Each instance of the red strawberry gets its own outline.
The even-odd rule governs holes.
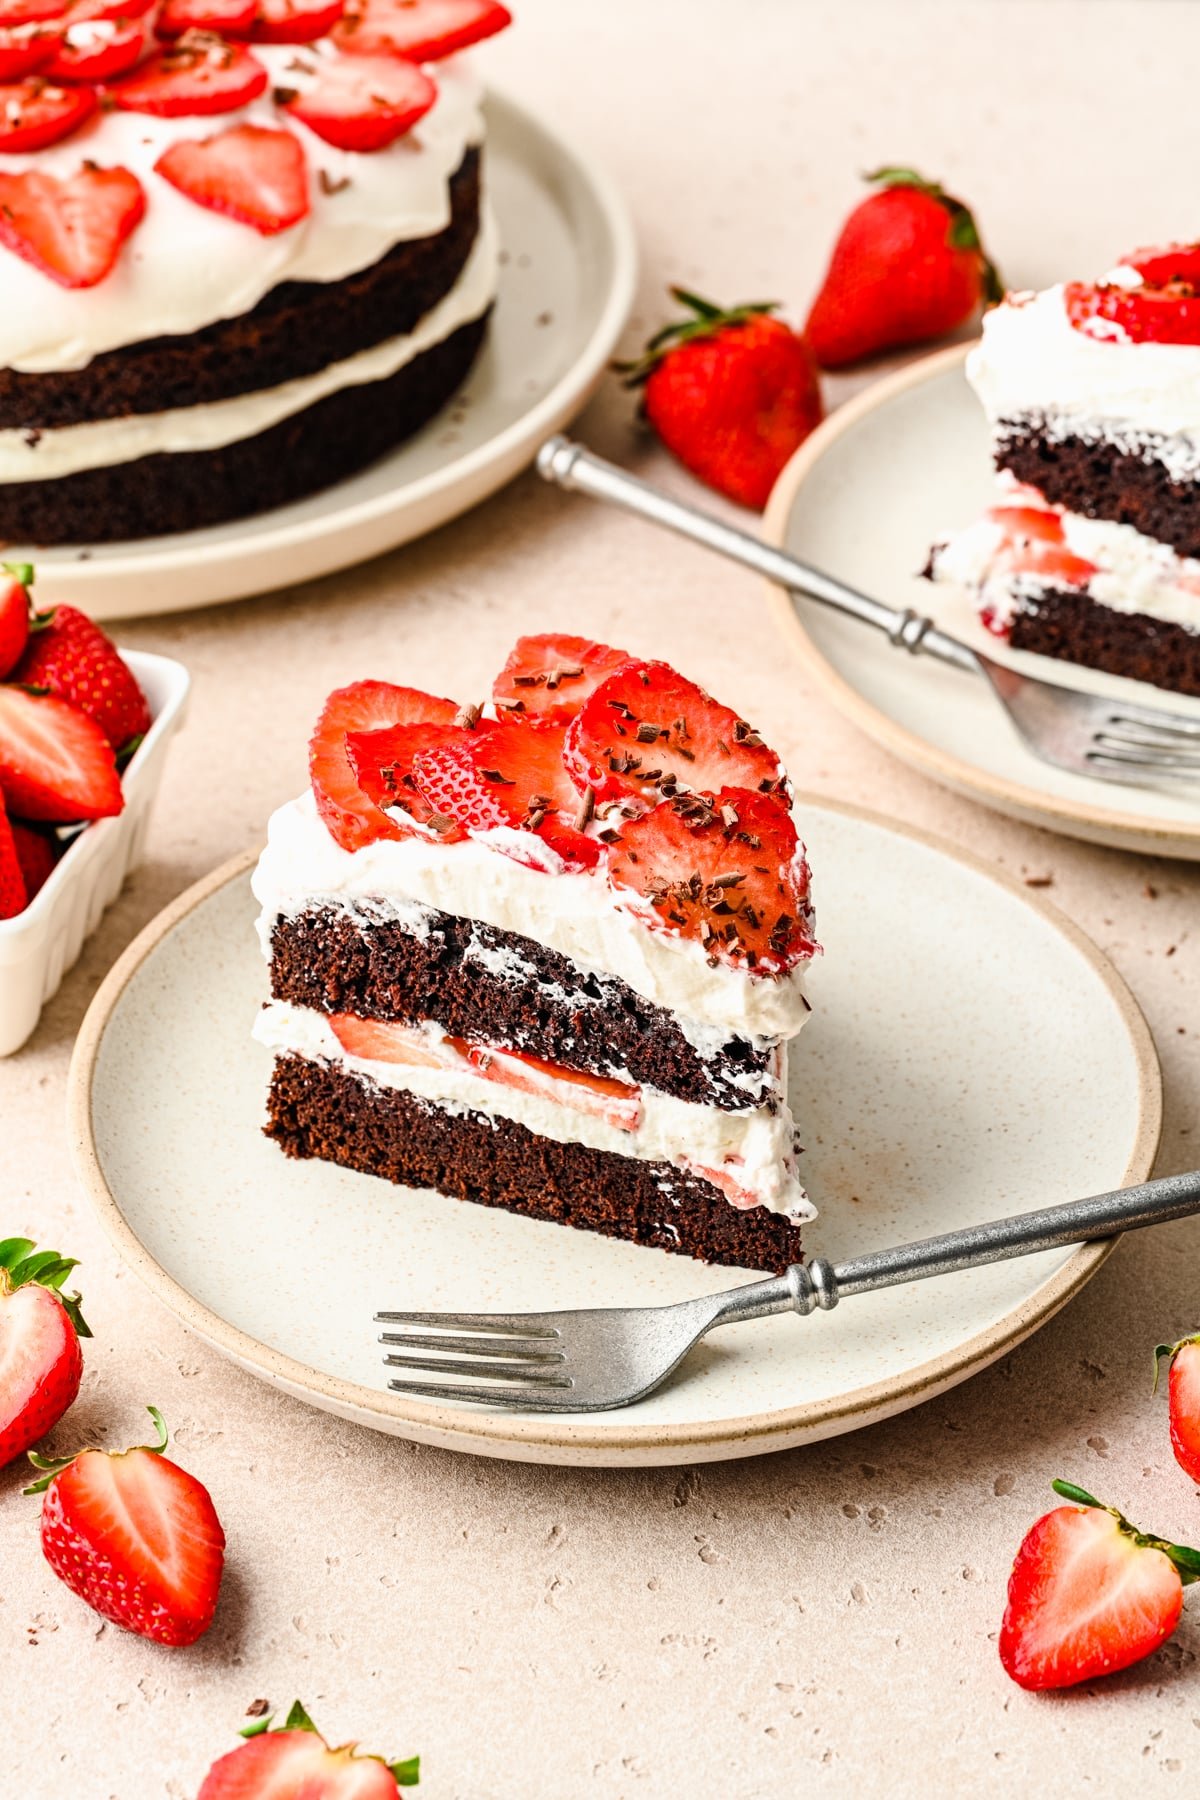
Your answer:
[[[137,178],[123,167],[103,168],[85,162],[74,176],[63,180],[45,171],[33,169],[18,173],[0,171],[0,241],[62,286],[69,288],[92,287],[104,279],[115,265],[121,246],[144,215],[145,197]],[[71,95],[88,99],[89,110],[95,99],[87,89],[74,89]]]
[[[1054,1481],[1055,1491],[1074,1504],[1051,1511],[1034,1525],[1022,1543],[1013,1566],[999,1642],[1000,1658],[1007,1673],[1025,1689],[1068,1687],[1129,1666],[1155,1651],[1173,1632],[1180,1618],[1184,1586],[1200,1578],[1200,1553],[1138,1532],[1122,1515],[1070,1483]]]
[[[267,71],[245,48],[225,43],[220,37],[196,31],[185,36],[144,63],[139,69],[106,89],[114,105],[126,110],[168,117],[218,114],[244,107],[267,88]]]
[[[7,677],[20,659],[28,639],[30,602],[28,588],[34,576],[31,565],[0,564],[0,681]]]
[[[1100,342],[1155,342],[1192,345],[1200,343],[1200,294],[1190,281],[1174,280],[1162,286],[1147,284],[1137,288],[1069,281],[1063,290],[1068,319],[1074,329]]]
[[[1121,258],[1122,264],[1137,270],[1146,285],[1160,287],[1181,281],[1195,288],[1200,286],[1200,243],[1182,244],[1174,244],[1161,248],[1143,249]]]
[[[67,0],[0,0],[0,27],[10,28],[33,22],[49,21],[60,18],[67,10]]]
[[[30,1461],[45,1474],[24,1492],[44,1492],[41,1525],[42,1552],[58,1577],[92,1608],[116,1624],[162,1644],[180,1646],[194,1643],[212,1624],[222,1575],[225,1538],[209,1493],[199,1481],[163,1455],[169,1437],[159,1411],[150,1406],[159,1441],[120,1453],[86,1449],[72,1458],[49,1460],[31,1454]]]
[[[77,129],[96,110],[97,98],[90,90],[45,84],[36,76],[22,82],[0,86],[0,153],[32,151],[55,143]],[[5,179],[11,182],[24,178],[10,175]],[[5,232],[3,240],[16,247]]]
[[[324,61],[315,84],[301,93],[294,89],[276,89],[278,103],[326,142],[347,151],[368,152],[382,149],[409,130],[432,108],[438,94],[434,83],[421,69],[397,57],[356,58]]]
[[[513,21],[510,11],[495,0],[353,0],[348,18],[332,34],[341,49],[354,54],[397,54],[417,63],[438,60],[502,30]]]
[[[1169,1372],[1168,1384],[1170,1435],[1176,1460],[1193,1481],[1200,1483],[1200,1335],[1193,1335],[1170,1345],[1159,1345],[1155,1351],[1155,1384],[1156,1388],[1163,1359],[1168,1362]]]
[[[30,897],[14,829],[8,818],[2,791],[0,789],[0,920],[16,917],[24,910]]]
[[[54,822],[69,822],[115,815],[123,809],[124,800],[113,751],[99,726],[75,707],[51,695],[34,696],[15,686],[0,686],[0,789],[10,810],[24,818]]]
[[[12,838],[16,856],[24,882],[27,905],[32,902],[57,865],[58,853],[55,841],[46,833],[20,822],[13,822],[11,826]]]
[[[255,41],[290,43],[304,43],[326,36],[342,17],[345,9],[345,0],[259,0],[251,34]]]
[[[824,279],[808,317],[804,333],[817,364],[835,369],[892,348],[939,338],[963,325],[978,309],[1002,298],[1001,279],[984,251],[975,221],[965,205],[908,168],[882,168],[866,178],[881,189],[864,200],[849,215],[836,242]]]
[[[69,19],[72,24],[87,20],[107,20],[124,23],[135,18],[142,18],[152,10],[156,0],[74,0],[69,9]]]
[[[635,1132],[641,1123],[642,1107],[640,1088],[614,1079],[579,1071],[524,1053],[462,1041],[468,1064],[489,1081],[537,1096],[541,1096],[625,1132]]]
[[[547,859],[528,842],[499,842],[495,845],[518,860],[543,869],[557,869],[557,858],[584,868],[596,866],[601,852],[597,840],[584,834],[592,809],[591,796],[580,797],[563,763],[564,726],[555,720],[514,718],[481,725],[473,733],[464,733],[462,742],[417,753],[411,769],[418,788],[437,816],[450,819],[463,830],[486,832],[499,829],[536,835],[555,854]]]
[[[318,811],[331,835],[342,848],[352,852],[379,838],[400,838],[403,833],[359,785],[347,751],[347,734],[375,731],[393,725],[452,725],[458,710],[453,701],[436,698],[414,689],[376,681],[361,681],[335,691],[328,697],[309,744],[310,777]]]
[[[419,1757],[388,1763],[379,1757],[360,1755],[353,1743],[333,1750],[319,1734],[300,1702],[295,1701],[283,1726],[272,1728],[269,1714],[243,1730],[241,1735],[249,1740],[211,1765],[196,1800],[390,1800],[394,1800],[400,1788],[419,1783]]]
[[[580,637],[558,634],[544,634],[519,638],[493,685],[493,697],[498,707],[568,721],[607,675],[630,659],[627,652]]]
[[[166,0],[157,17],[155,24],[156,33],[161,39],[174,40],[191,31],[237,37],[249,35],[257,9],[257,0]]]
[[[714,964],[719,961],[763,976],[783,973],[817,953],[811,919],[808,868],[790,816],[771,797],[729,786],[712,795],[692,794],[665,800],[648,813],[624,822],[611,852],[608,871],[610,885],[625,905],[649,924],[700,943]]]
[[[421,724],[392,726],[376,731],[347,733],[346,750],[356,778],[364,793],[381,809],[401,809],[422,826],[437,818],[437,832],[442,841],[455,841],[464,835],[451,819],[439,817],[415,783],[412,761],[419,752],[461,744],[468,733],[458,724]],[[396,821],[401,832],[404,828],[402,821]]]
[[[630,387],[643,387],[643,413],[666,447],[698,478],[746,507],[762,509],[784,465],[824,416],[817,375],[804,340],[780,320],[770,316],[776,303],[750,304],[723,309],[677,286],[671,296],[691,310],[691,318],[658,331],[640,361],[618,365]]]
[[[11,28],[0,28],[0,83],[15,83],[33,72],[44,68],[52,59],[64,41],[62,33],[52,26],[35,23]]]
[[[56,1424],[78,1395],[83,1365],[79,1338],[92,1336],[80,1311],[80,1294],[64,1295],[61,1291],[65,1278],[78,1264],[53,1252],[36,1253],[32,1240],[13,1238],[0,1243],[0,1468],[28,1450]]]
[[[254,227],[263,235],[271,235],[290,228],[307,215],[309,208],[308,181],[304,151],[292,132],[247,124],[230,127],[205,140],[178,140],[155,163],[156,172],[198,204]]]
[[[370,1019],[350,1013],[328,1015],[329,1023],[341,1047],[348,1055],[365,1060],[396,1065],[459,1069],[466,1067],[464,1048],[460,1048],[461,1041],[437,1036],[418,1027],[395,1022]]]
[[[592,787],[599,802],[631,800],[644,805],[683,788],[712,792],[725,785],[781,793],[786,804],[786,776],[779,760],[750,725],[663,662],[628,661],[602,682],[587,700],[569,730],[566,749],[567,764],[579,788]]]
[[[118,21],[92,18],[68,23],[65,40],[47,65],[45,73],[50,80],[79,83],[108,81],[127,72],[139,61],[148,37],[148,27],[143,18]]]
[[[150,710],[136,679],[105,632],[81,611],[68,605],[61,605],[35,619],[26,650],[11,679],[29,689],[51,694],[71,704],[96,722],[115,751],[120,751],[151,729]]]

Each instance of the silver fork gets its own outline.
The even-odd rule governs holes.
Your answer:
[[[795,595],[799,593],[883,631],[893,645],[915,654],[929,654],[956,668],[985,678],[1027,747],[1043,761],[1070,772],[1120,784],[1168,789],[1200,781],[1200,719],[1157,708],[1117,701],[1019,673],[961,642],[912,609],[895,609],[706,512],[671,497],[560,435],[545,442],[537,458],[538,470],[548,482],[612,503],[707,547],[771,579]]]
[[[830,1310],[844,1297],[1112,1235],[1200,1212],[1200,1172],[1190,1172],[832,1263],[823,1256],[789,1268],[782,1276],[668,1306],[493,1314],[386,1311],[375,1314],[376,1322],[408,1329],[381,1333],[386,1366],[461,1378],[454,1382],[393,1376],[387,1386],[401,1394],[541,1412],[590,1412],[630,1405],[659,1387],[700,1339],[715,1327],[790,1311],[806,1316],[817,1309]]]

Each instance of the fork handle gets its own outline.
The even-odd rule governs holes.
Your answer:
[[[555,436],[543,443],[536,460],[539,473],[550,483],[615,505],[688,538],[772,580],[790,592],[797,592],[882,631],[894,646],[929,655],[967,672],[981,674],[980,665],[972,649],[938,628],[930,618],[909,608],[896,610],[700,508],[676,499],[562,436]]]
[[[806,1315],[819,1308],[830,1310],[842,1297],[1106,1237],[1122,1232],[1200,1213],[1200,1171],[1192,1171],[1076,1201],[1002,1219],[833,1263],[820,1256],[807,1265],[794,1265],[778,1278],[734,1290],[713,1324],[723,1324],[790,1310]]]

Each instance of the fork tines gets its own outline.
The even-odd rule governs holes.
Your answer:
[[[389,1349],[384,1366],[466,1378],[455,1382],[389,1378],[388,1386],[393,1391],[428,1398],[471,1400],[520,1408],[536,1396],[543,1401],[549,1390],[569,1390],[575,1383],[561,1368],[565,1358],[557,1329],[537,1324],[536,1316],[387,1312],[376,1313],[376,1323],[418,1328],[383,1332],[378,1341]],[[509,1388],[483,1384],[483,1378],[512,1382]]]

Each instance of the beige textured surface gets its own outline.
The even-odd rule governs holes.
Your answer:
[[[888,762],[807,693],[762,627],[758,584],[692,551],[525,482],[416,548],[344,578],[231,609],[127,628],[128,643],[181,655],[197,679],[191,721],[173,753],[148,862],[105,923],[24,1053],[0,1068],[0,1227],[43,1235],[76,1252],[95,1333],[81,1402],[59,1439],[129,1442],[153,1399],[176,1428],[178,1453],[211,1487],[230,1534],[229,1576],[217,1625],[195,1651],[160,1651],[99,1624],[43,1568],[19,1471],[0,1474],[0,1709],[5,1793],[55,1787],[90,1800],[189,1800],[251,1699],[302,1696],[328,1731],[397,1753],[420,1749],[435,1800],[712,1795],[1003,1793],[1195,1793],[1200,1787],[1200,1624],[1187,1622],[1166,1652],[1090,1697],[1032,1699],[1007,1684],[993,1647],[1010,1555],[1058,1472],[1088,1482],[1160,1531],[1200,1537],[1200,1503],[1170,1458],[1162,1404],[1149,1401],[1149,1347],[1200,1322],[1196,1224],[1127,1243],[1069,1311],[1001,1366],[906,1418],[811,1450],[700,1471],[579,1474],[465,1460],[375,1437],[273,1394],[193,1342],[114,1261],[75,1188],[61,1123],[69,1045],[92,991],[123,944],[176,891],[259,833],[270,806],[301,783],[303,733],[329,684],[364,673],[477,690],[517,628],[561,624],[676,657],[763,723],[803,783],[918,822],[1052,884],[1051,896],[1111,953],[1156,1029],[1168,1086],[1163,1172],[1196,1161],[1200,1043],[1196,871],[1082,848],[995,819]],[[1100,266],[1130,242],[1196,231],[1190,67],[1200,52],[1200,12],[1178,4],[747,4],[524,3],[521,30],[492,54],[502,78],[593,141],[633,198],[646,255],[641,324],[654,320],[668,275],[730,293],[806,295],[859,168],[898,154],[953,179],[976,202],[1011,281]],[[610,390],[582,428],[599,449],[683,483],[628,430],[626,402]],[[1121,133],[1096,130],[1101,95],[1120,96]]]

